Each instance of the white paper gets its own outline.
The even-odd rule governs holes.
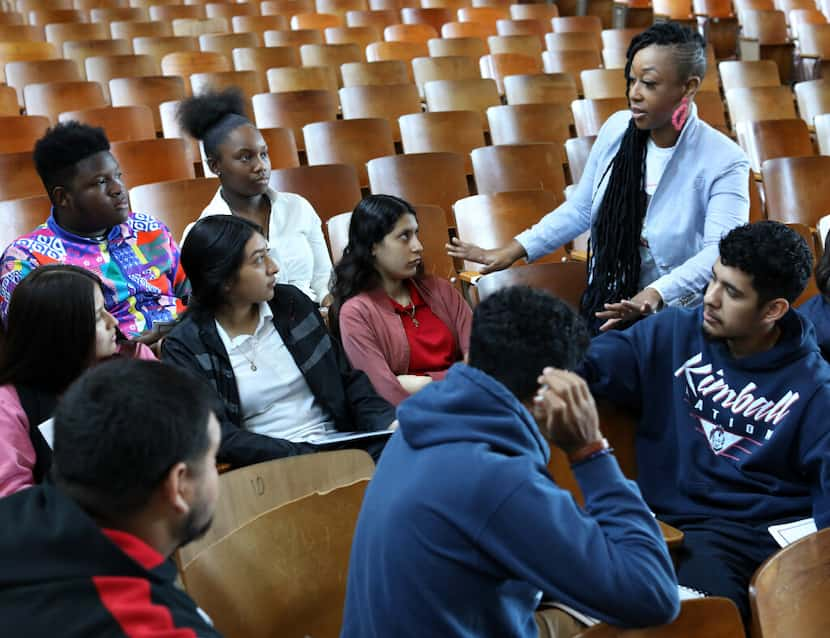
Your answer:
[[[54,442],[54,420],[51,418],[45,421],[38,426],[40,432],[44,438],[51,449],[54,447],[53,440]]]
[[[393,431],[389,430],[380,430],[378,431],[353,431],[349,432],[331,431],[310,437],[306,442],[317,445],[322,445],[335,443],[358,439],[392,435]]]
[[[785,547],[804,537],[817,532],[817,528],[813,518],[807,518],[787,523],[771,526],[767,529],[781,548]]]

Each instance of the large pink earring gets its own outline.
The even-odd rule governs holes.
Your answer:
[[[676,131],[681,131],[688,117],[689,109],[689,101],[687,97],[683,97],[679,106],[675,110],[672,115],[671,122]]]

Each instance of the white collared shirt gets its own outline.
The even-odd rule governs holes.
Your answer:
[[[303,442],[335,429],[331,418],[316,400],[300,370],[273,323],[273,313],[268,304],[263,302],[260,307],[258,324],[252,335],[241,335],[231,338],[217,320],[217,330],[229,356],[237,384],[244,427],[252,432],[295,442]]]
[[[312,300],[319,303],[327,296],[332,267],[330,256],[322,231],[320,219],[309,202],[298,194],[275,191],[269,188],[266,193],[271,203],[271,210],[268,234],[271,256],[279,266],[277,283],[293,285],[301,290]],[[220,187],[211,201],[201,214],[199,219],[218,214],[233,214],[222,196]],[[187,226],[182,239],[183,243],[192,225]]]

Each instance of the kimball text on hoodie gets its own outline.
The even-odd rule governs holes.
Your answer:
[[[760,423],[776,425],[790,412],[790,408],[800,399],[799,392],[787,391],[777,402],[762,396],[757,397],[752,393],[759,387],[751,381],[738,391],[730,387],[724,378],[724,373],[722,369],[713,372],[712,363],[701,364],[704,356],[700,351],[683,363],[674,373],[675,377],[684,377],[686,381],[686,397],[698,412],[704,413],[704,398],[710,397],[711,404],[711,419],[717,421],[722,413],[728,417],[728,422],[722,425],[734,431],[736,427],[734,416],[743,417],[755,421],[739,423],[738,428],[742,425],[746,434],[756,436],[761,433],[756,431]],[[701,423],[707,435],[711,437],[707,424],[718,427],[701,418]],[[769,439],[774,431],[768,426],[762,439]],[[726,417],[721,416],[721,422]]]

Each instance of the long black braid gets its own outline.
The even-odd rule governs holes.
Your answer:
[[[632,118],[622,139],[618,152],[603,174],[601,182],[610,170],[607,187],[593,223],[588,247],[589,281],[581,300],[581,313],[592,326],[595,322],[595,312],[602,310],[605,304],[630,298],[638,292],[641,263],[639,246],[647,204],[645,189],[645,157],[650,131],[637,129]],[[632,61],[638,51],[652,45],[673,46],[680,77],[684,81],[694,75],[702,79],[706,69],[705,43],[700,35],[674,22],[659,22],[635,37],[628,48],[625,74],[629,87]]]

